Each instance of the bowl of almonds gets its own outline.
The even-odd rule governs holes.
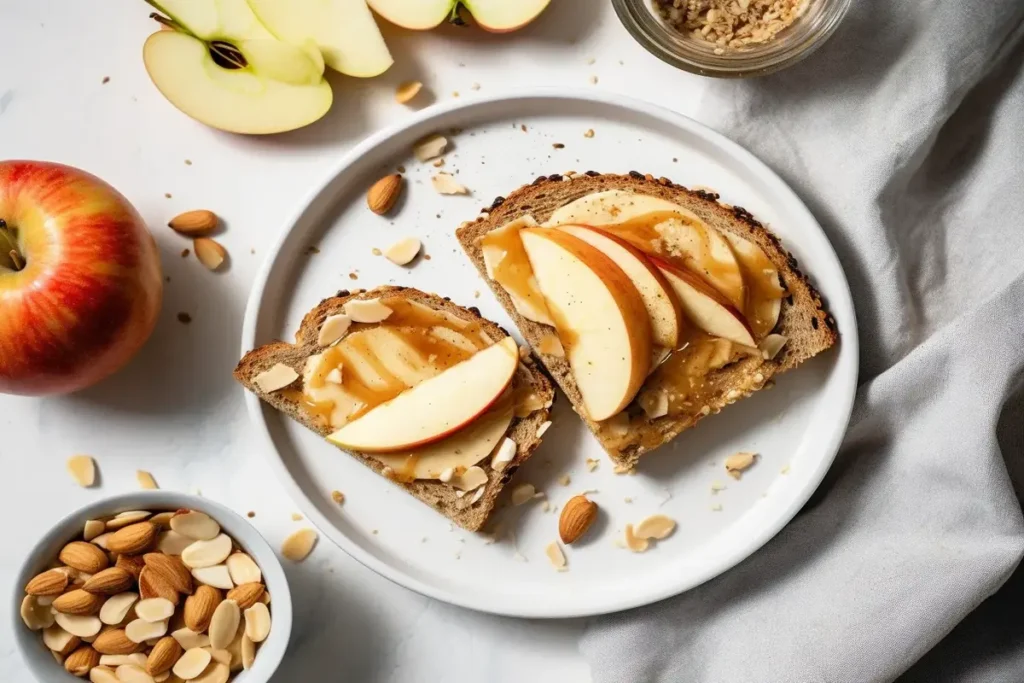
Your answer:
[[[16,578],[12,610],[17,643],[30,671],[43,683],[87,680],[96,683],[264,683],[269,681],[286,651],[292,624],[291,597],[283,569],[270,546],[248,522],[224,506],[199,497],[167,491],[145,491],[115,497],[89,505],[60,521],[36,545]]]

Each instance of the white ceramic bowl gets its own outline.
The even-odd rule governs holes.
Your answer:
[[[285,573],[273,550],[251,524],[230,509],[204,498],[170,491],[139,491],[98,501],[76,511],[55,523],[34,548],[26,559],[16,579],[9,610],[17,646],[34,678],[42,683],[73,683],[88,679],[74,677],[57,664],[42,641],[41,632],[33,632],[26,628],[20,617],[20,607],[27,582],[54,561],[64,544],[81,537],[85,521],[130,510],[146,510],[154,512],[187,508],[204,512],[214,518],[226,533],[254,559],[262,571],[264,583],[271,594],[272,630],[259,649],[252,669],[239,672],[233,680],[239,683],[267,683],[281,662],[290,637],[293,617],[291,597]]]

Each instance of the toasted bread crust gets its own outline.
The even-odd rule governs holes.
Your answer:
[[[300,386],[303,368],[308,357],[322,351],[317,342],[320,327],[327,317],[341,312],[346,301],[356,299],[391,298],[398,296],[441,310],[468,321],[479,322],[487,336],[496,342],[509,334],[494,323],[482,318],[476,309],[459,307],[448,299],[411,288],[384,286],[373,290],[353,293],[341,291],[335,296],[324,300],[304,317],[293,343],[278,341],[257,348],[244,355],[234,371],[235,379],[261,399],[323,437],[333,431],[281,392],[264,393],[255,385],[255,377],[280,362],[292,368],[301,375],[294,386]],[[490,476],[483,495],[475,504],[470,504],[470,496],[458,497],[453,487],[438,481],[428,480],[394,483],[464,528],[475,531],[481,528],[494,508],[498,495],[516,471],[533,453],[541,442],[537,435],[538,428],[549,419],[549,410],[543,407],[524,418],[514,418],[507,435],[517,443],[516,458],[499,473],[491,470],[488,460],[478,463]],[[548,406],[554,398],[553,387],[539,366],[530,356],[521,361],[513,381],[513,388],[528,385]],[[372,457],[356,452],[349,453],[379,474],[383,472],[383,465]]]
[[[684,206],[716,229],[733,233],[757,244],[777,269],[789,296],[783,300],[781,313],[774,331],[789,338],[786,347],[772,360],[749,357],[710,373],[706,379],[715,398],[705,406],[695,406],[693,412],[651,419],[641,412],[630,412],[629,434],[614,439],[602,434],[597,423],[584,419],[617,465],[626,468],[634,467],[641,455],[666,443],[710,414],[719,412],[723,407],[764,387],[774,375],[788,370],[834,345],[839,340],[835,318],[827,311],[821,296],[798,267],[796,259],[784,249],[779,239],[743,208],[720,203],[718,193],[702,190],[691,190],[668,180],[634,172],[624,175],[588,173],[570,177],[555,175],[541,177],[504,197],[497,197],[475,221],[464,224],[456,232],[461,245],[493,292],[580,415],[585,416],[582,400],[566,359],[541,353],[538,346],[548,328],[519,316],[504,288],[487,277],[480,241],[484,234],[528,213],[542,224],[559,208],[586,195],[616,189],[662,198]]]

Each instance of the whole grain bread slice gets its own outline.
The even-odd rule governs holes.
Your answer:
[[[620,469],[634,468],[640,456],[666,443],[707,416],[764,387],[773,376],[790,369],[833,346],[839,340],[835,320],[826,310],[822,298],[799,268],[796,260],[783,248],[778,238],[743,208],[722,203],[716,193],[704,190],[691,190],[665,179],[633,172],[625,175],[590,173],[569,176],[555,175],[542,177],[504,197],[499,197],[474,221],[463,224],[456,233],[463,248],[540,359]],[[783,300],[779,320],[773,332],[789,339],[780,353],[771,360],[750,356],[712,372],[706,378],[714,398],[705,405],[694,406],[692,412],[651,419],[634,404],[628,411],[628,427],[618,423],[615,429],[588,420],[567,359],[540,352],[540,342],[550,328],[520,316],[502,286],[487,277],[480,240],[488,232],[528,213],[542,224],[559,208],[586,195],[615,189],[653,196],[680,204],[720,231],[732,233],[758,244],[777,269],[788,296]]]
[[[234,372],[235,379],[261,399],[318,434],[325,437],[333,431],[325,422],[307,410],[287,392],[262,392],[255,382],[257,376],[280,362],[292,368],[301,376],[289,388],[301,388],[303,369],[307,358],[323,351],[317,341],[319,331],[326,317],[342,312],[345,303],[354,299],[391,299],[398,297],[416,302],[480,325],[483,333],[495,343],[509,335],[496,324],[480,317],[478,309],[460,307],[447,299],[411,288],[384,286],[369,291],[353,292],[341,291],[335,296],[324,300],[304,317],[293,343],[277,341],[252,350],[241,359]],[[489,458],[477,464],[489,475],[482,496],[474,502],[471,495],[458,496],[454,487],[436,480],[417,480],[410,482],[393,482],[465,529],[475,531],[481,528],[494,508],[499,494],[517,470],[535,451],[542,442],[537,432],[549,417],[549,408],[554,398],[554,390],[549,380],[533,358],[523,353],[512,384],[513,391],[528,386],[545,406],[522,418],[514,417],[506,436],[518,444],[514,459],[500,472],[492,469]],[[384,466],[371,456],[357,452],[345,451],[379,474],[383,474]]]

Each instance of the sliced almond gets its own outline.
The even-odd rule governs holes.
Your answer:
[[[181,561],[192,570],[222,564],[228,557],[232,549],[232,539],[224,533],[210,540],[200,540],[194,542],[181,553]]]
[[[388,318],[392,314],[392,309],[381,303],[378,298],[364,300],[358,299],[351,300],[346,303],[343,308],[346,314],[350,317],[353,322],[362,323],[378,323]]]
[[[318,536],[317,532],[310,528],[304,528],[297,531],[288,536],[283,543],[281,548],[282,554],[285,558],[293,562],[302,562],[312,551],[316,543]]]
[[[325,377],[325,381],[335,384],[340,385],[343,383],[343,379],[341,367],[340,366],[332,369],[330,371]]]
[[[189,236],[203,235],[212,231],[217,227],[218,221],[216,214],[208,210],[192,210],[180,214],[172,219],[168,224],[172,229],[181,234]]]
[[[533,498],[536,492],[535,488],[532,484],[526,483],[522,483],[513,488],[511,495],[511,501],[514,506],[518,506],[524,504]]]
[[[141,489],[151,490],[160,489],[152,474],[146,471],[138,470],[136,474],[137,481]]]
[[[627,548],[634,552],[638,553],[646,551],[649,546],[649,541],[638,537],[634,533],[633,524],[627,524],[625,528],[625,543]]]
[[[431,177],[431,182],[434,189],[439,193],[445,195],[464,195],[469,193],[468,189],[455,180],[454,176],[445,172],[440,172]]]
[[[342,339],[347,334],[352,323],[352,319],[348,315],[342,314],[336,314],[327,317],[321,327],[318,336],[318,344],[322,347],[329,346]]]
[[[405,104],[411,101],[421,91],[423,84],[418,81],[407,81],[402,83],[396,88],[395,95],[396,102],[400,104]]]
[[[414,237],[408,237],[400,240],[384,250],[384,256],[389,260],[397,265],[402,266],[406,265],[415,259],[421,250],[422,244],[420,240]]]
[[[67,470],[78,485],[82,487],[90,487],[94,485],[96,472],[95,463],[92,457],[85,455],[76,455],[69,458],[66,463]]]
[[[228,666],[220,662],[215,661],[199,676],[188,683],[227,683],[230,678],[230,670]]]
[[[112,625],[120,624],[124,620],[128,613],[139,598],[138,594],[134,592],[123,592],[108,598],[101,608],[99,614],[99,619],[103,624]]]
[[[55,624],[43,630],[43,641],[47,648],[64,656],[68,655],[80,645],[81,639],[66,631],[58,625]]]
[[[655,539],[660,540],[669,536],[674,530],[676,526],[676,522],[665,515],[658,514],[646,518],[637,525],[634,532],[635,537],[641,539]]]
[[[256,603],[245,611],[245,634],[255,643],[260,643],[264,641],[269,634],[271,627],[271,618],[269,610],[266,605],[260,603]]]
[[[58,613],[53,616],[53,620],[66,631],[81,638],[90,638],[98,634],[102,627],[102,623],[98,617],[90,615],[74,615]]]
[[[182,628],[174,631],[171,635],[185,650],[197,649],[205,647],[209,645],[209,635],[197,633],[188,628]]]
[[[478,487],[469,502],[470,507],[475,504],[481,500],[486,490],[486,486],[482,485]]]
[[[135,606],[135,612],[138,617],[146,622],[153,623],[164,621],[169,619],[175,613],[175,605],[167,599],[158,597],[139,601]]]
[[[190,648],[178,659],[172,669],[172,673],[176,676],[184,680],[189,681],[198,677],[209,665],[212,659],[210,652],[200,648]]]
[[[173,530],[161,532],[157,537],[156,550],[159,552],[169,556],[178,556],[190,545],[195,541]]]
[[[197,511],[190,511],[174,515],[171,519],[170,526],[173,531],[194,540],[211,540],[220,535],[221,529],[218,523],[212,518],[204,513]]]
[[[465,470],[462,474],[454,476],[450,483],[457,488],[464,491],[469,491],[474,490],[488,482],[488,477],[485,471],[480,467],[475,465]]]
[[[258,583],[262,581],[262,574],[258,566],[255,562],[248,554],[242,553],[234,553],[228,557],[226,563],[233,582],[236,586],[249,583]]]
[[[656,419],[664,416],[668,414],[669,404],[669,398],[667,392],[663,389],[659,390],[646,392],[641,396],[639,403],[649,419]]]
[[[170,520],[178,513],[175,511],[165,511],[153,515],[149,520],[149,521],[163,530],[166,530],[170,528]]]
[[[256,644],[244,634],[241,643],[241,656],[243,668],[247,670],[251,669],[255,658],[256,650]]]
[[[89,679],[91,683],[121,683],[117,677],[114,669],[112,669],[106,666],[98,666],[90,670],[89,675]]]
[[[119,513],[113,518],[107,521],[105,526],[107,531],[116,531],[130,525],[146,520],[151,516],[151,512],[140,510],[132,510]]]
[[[191,573],[194,579],[200,583],[216,588],[224,590],[228,590],[233,589],[234,585],[230,577],[230,573],[226,565],[223,564],[210,567],[204,567],[191,570]]]
[[[541,424],[537,429],[536,436],[538,439],[542,437],[551,426],[552,422],[549,420]]]
[[[211,656],[214,662],[218,662],[230,666],[231,658],[231,653],[226,649],[213,649],[211,646],[210,650]]]
[[[106,524],[102,521],[96,520],[87,520],[84,525],[83,540],[88,541],[92,541],[104,533]]]
[[[752,452],[737,452],[726,459],[724,464],[726,470],[729,475],[738,480],[742,477],[742,473],[753,465],[757,458],[757,454]]]
[[[154,679],[143,668],[130,664],[119,666],[116,670],[117,679],[122,683],[155,683]]]
[[[774,359],[786,344],[789,338],[779,334],[769,334],[758,344],[758,348],[761,350],[763,358],[770,360]]]
[[[199,237],[193,240],[193,249],[199,261],[210,271],[215,271],[221,267],[227,258],[227,253],[224,247],[216,241],[207,237]]]
[[[441,472],[438,476],[439,481],[446,483],[450,483],[454,475],[455,471],[453,467],[448,467]]]
[[[440,135],[435,134],[422,139],[416,143],[413,149],[414,154],[417,159],[422,162],[426,162],[434,159],[442,155],[447,147],[448,143],[447,139]]]
[[[282,363],[278,363],[269,369],[260,373],[254,378],[254,382],[261,391],[265,393],[272,393],[290,385],[299,378],[299,374],[292,368]]]
[[[124,665],[132,665],[144,668],[148,659],[145,654],[137,652],[125,655],[102,655],[100,659],[100,665],[115,668]]]
[[[210,638],[210,646],[215,649],[225,649],[231,643],[234,638],[241,619],[241,613],[237,603],[232,600],[224,600],[217,607],[210,622],[208,631]]]
[[[151,623],[141,618],[131,621],[125,628],[125,635],[133,642],[142,644],[147,640],[164,636],[167,632],[168,626],[168,621],[164,620]]]
[[[492,457],[491,464],[492,469],[500,472],[506,468],[508,464],[514,460],[517,452],[517,444],[510,438],[506,437],[497,449]]]
[[[545,549],[545,553],[553,567],[559,571],[566,571],[566,559],[561,548],[557,542],[551,542]]]

